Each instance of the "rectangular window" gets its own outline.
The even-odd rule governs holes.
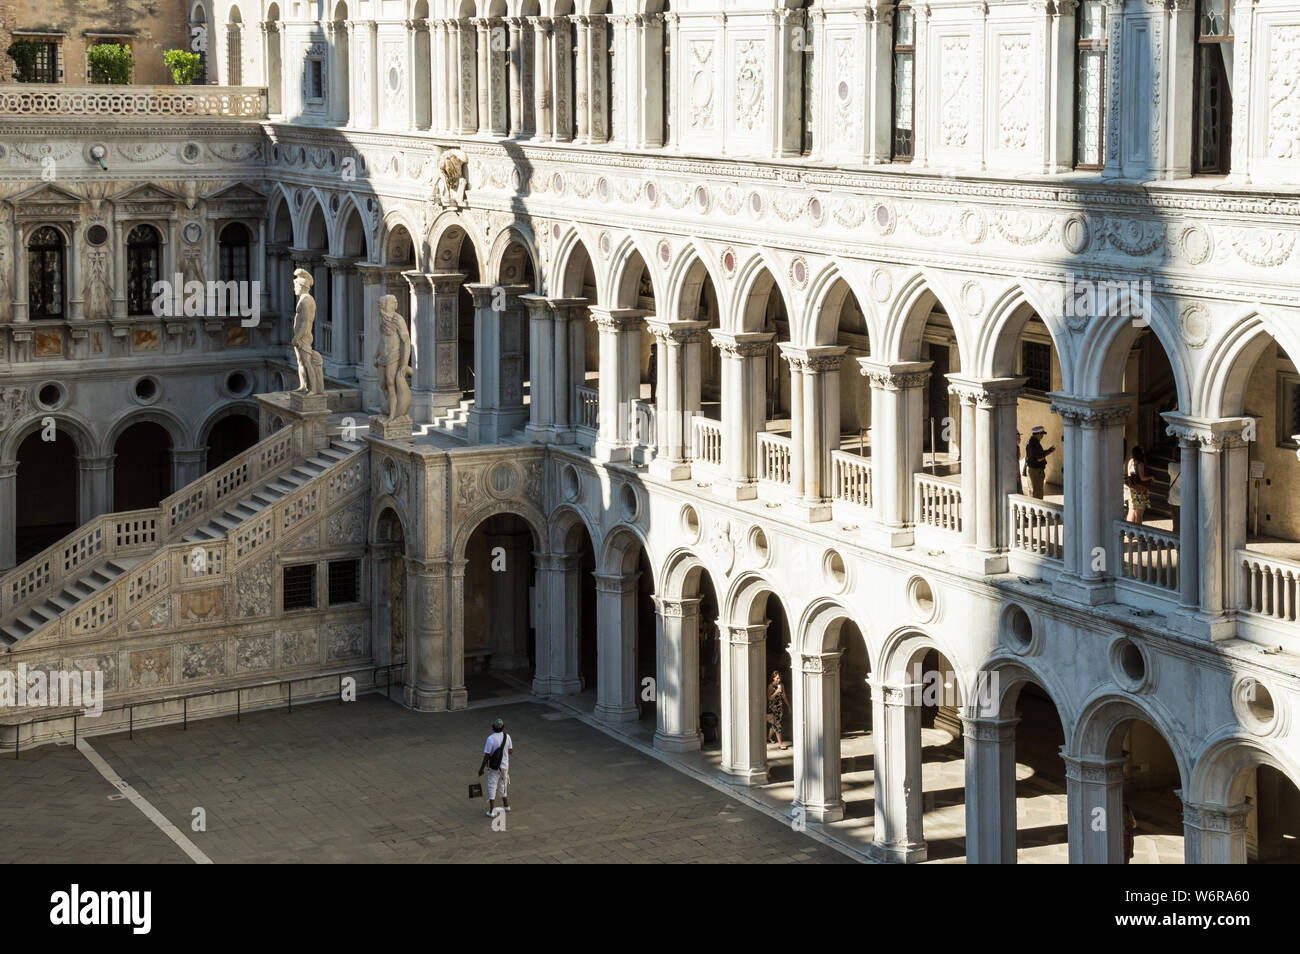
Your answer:
[[[228,78],[230,86],[242,86],[242,35],[238,24],[227,24],[227,58]]]
[[[54,42],[24,40],[20,37],[15,41],[24,45],[25,55],[15,58],[15,69],[14,78],[15,82],[34,83],[55,83],[60,79],[58,67],[58,45]]]
[[[1300,446],[1294,438],[1300,431],[1300,375],[1284,372],[1278,374],[1277,445],[1284,448],[1295,449]]]
[[[1051,390],[1051,345],[1027,340],[1022,345],[1022,373],[1027,379],[1025,387],[1030,390],[1045,393]]]
[[[106,84],[111,82],[109,76],[88,60],[87,71],[88,81],[93,84]],[[119,39],[115,38],[102,38],[92,43],[88,49],[102,45],[121,46],[129,51],[131,50],[130,44],[126,38]],[[134,69],[132,64],[132,78]]]
[[[802,53],[802,74],[801,79],[802,101],[802,134],[801,151],[803,155],[811,155],[814,143],[814,133],[816,116],[815,103],[814,68],[815,64],[814,57],[815,53],[811,41],[811,32],[806,35],[806,45]]]
[[[314,608],[316,604],[316,564],[301,564],[285,566],[283,572],[283,607],[285,611]]]
[[[314,102],[321,102],[324,98],[324,87],[323,83],[324,69],[323,59],[317,57],[308,59],[309,81],[309,99]]]
[[[1104,164],[1104,141],[1106,32],[1105,8],[1103,0],[1082,0],[1077,13],[1077,63],[1075,117],[1075,167],[1082,169],[1101,169]]]
[[[360,602],[359,592],[360,560],[352,560],[331,561],[328,566],[329,606]]]
[[[1226,175],[1230,170],[1230,152],[1232,97],[1231,91],[1233,48],[1228,0],[1198,0],[1196,24],[1197,36],[1194,67],[1193,173]]]
[[[910,161],[914,154],[914,81],[915,59],[915,21],[913,12],[909,7],[899,6],[895,12],[893,28],[891,144],[891,156],[896,161]]]

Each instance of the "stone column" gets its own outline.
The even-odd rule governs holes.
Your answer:
[[[801,678],[794,726],[795,760],[795,810],[802,809],[808,819],[821,822],[837,821],[843,818],[845,809],[841,795],[840,748],[840,652],[825,654],[802,655]]]
[[[551,140],[553,133],[552,75],[553,41],[553,32],[550,18],[533,16],[530,20],[534,30],[534,62],[536,73],[536,79],[534,84],[535,104],[534,139],[541,141]]]
[[[530,440],[540,443],[554,443],[556,430],[555,385],[554,378],[558,376],[567,379],[567,368],[557,363],[554,313],[550,301],[543,296],[530,294],[520,297],[529,314],[530,362],[531,391],[528,424],[525,431]]]
[[[380,266],[363,263],[356,266],[362,283],[363,328],[363,348],[359,380],[364,408],[376,410],[380,407],[381,399],[378,371],[374,363],[377,356],[380,336],[379,331],[379,299],[384,295],[385,280],[384,269]]]
[[[16,566],[16,499],[18,463],[2,463],[0,467],[0,571],[8,570]]]
[[[1007,495],[1018,492],[1018,478],[1015,448],[1016,406],[1026,378],[1018,377],[980,380],[949,374],[949,392],[959,398],[962,407],[961,449],[963,543],[978,552],[965,555],[970,567],[980,573],[999,573],[1007,571],[1005,552],[1009,545]]]
[[[410,287],[411,324],[410,328],[413,375],[411,386],[412,396],[410,415],[415,422],[428,423],[433,419],[433,392],[436,382],[436,344],[433,289],[431,276],[417,270],[402,272]]]
[[[577,52],[575,81],[576,100],[573,105],[576,124],[576,136],[574,142],[588,144],[591,140],[589,120],[590,86],[591,79],[590,64],[590,18],[586,16],[572,17],[574,25]]]
[[[1062,752],[1066,766],[1068,813],[1069,863],[1074,864],[1124,864],[1123,769],[1126,760],[1067,756]]]
[[[447,628],[443,610],[448,606],[446,598],[447,578],[446,563],[428,564],[408,559],[406,588],[414,607],[410,618],[414,620],[413,630],[408,639],[404,701],[407,706],[422,711],[440,711],[448,708]]]
[[[1066,421],[1065,522],[1066,571],[1053,583],[1053,593],[1066,599],[1091,605],[1109,602],[1113,599],[1113,571],[1118,557],[1113,528],[1122,494],[1123,466],[1123,423],[1130,412],[1129,399],[1123,395],[1092,399],[1081,399],[1058,393],[1051,393],[1051,410]]]
[[[767,782],[765,703],[765,666],[767,623],[754,625],[725,627],[729,639],[722,655],[721,687],[722,693],[722,772],[742,784],[761,785]]]
[[[575,28],[572,22],[573,17],[556,17],[553,21],[554,34],[552,47],[553,53],[553,140],[564,142],[574,141],[574,113],[575,105],[570,94],[570,78],[574,69],[573,48],[573,39]]]
[[[509,114],[508,133],[513,138],[519,137],[523,131],[523,20],[519,17],[510,17],[508,21],[509,39]]]
[[[77,458],[79,472],[78,487],[79,506],[78,513],[78,523],[83,524],[99,516],[113,511],[114,498],[113,487],[113,464],[116,456],[112,454],[106,456],[96,457],[85,456]]]
[[[465,574],[468,561],[463,559],[448,560],[449,596],[448,600],[449,636],[445,641],[445,669],[449,686],[447,692],[447,706],[451,709],[462,709],[468,705],[468,693],[465,683],[465,645],[464,632]]]
[[[699,598],[672,599],[656,598],[658,642],[656,682],[657,726],[653,744],[655,748],[671,752],[694,751],[701,747],[702,738],[699,721],[700,710],[699,657]]]
[[[923,838],[922,813],[921,724],[920,686],[894,685],[872,682],[875,789],[874,847],[881,859],[892,862],[917,862],[927,860],[927,847]]]
[[[509,41],[508,27],[502,18],[492,18],[487,21],[487,33],[488,47],[486,56],[488,85],[489,130],[493,136],[504,137],[509,129],[506,87],[508,79],[510,52],[508,48],[502,49]]]
[[[657,350],[656,425],[656,455],[650,466],[651,473],[669,480],[684,479],[690,477],[690,420],[701,408],[700,380],[701,374],[702,344],[706,337],[707,321],[672,321],[656,318],[648,322],[656,341]]]
[[[931,362],[880,363],[869,358],[858,358],[863,374],[870,380],[872,392],[872,476],[876,526],[872,529],[882,544],[889,546],[910,546],[914,540],[913,493],[913,474],[923,468],[923,391],[929,380]]]
[[[540,600],[536,641],[536,668],[533,686],[534,693],[541,696],[575,694],[582,690],[580,674],[581,580],[580,557],[575,553],[534,554]]]
[[[782,353],[791,366],[792,380],[792,408],[793,454],[799,460],[793,471],[799,476],[792,489],[797,496],[796,509],[806,519],[814,521],[829,520],[831,516],[830,495],[833,483],[832,452],[838,449],[840,437],[840,367],[847,348],[842,346],[821,346],[803,349],[782,343]],[[796,386],[802,390],[802,400],[794,400]],[[798,421],[793,420],[796,403],[799,410]]]
[[[449,134],[459,134],[462,129],[461,91],[460,86],[462,43],[460,32],[460,22],[455,19],[450,19],[445,22],[446,38],[446,57],[444,63],[446,79],[447,98],[446,107],[448,118],[447,130]]]
[[[172,451],[173,475],[173,492],[184,488],[204,475],[207,452],[207,447],[196,448]]]
[[[459,405],[464,395],[461,385],[459,362],[459,330],[460,288],[465,282],[466,275],[456,272],[440,272],[429,275],[433,298],[434,323],[433,328],[435,357],[433,392],[431,398],[433,413],[438,414]]]
[[[1244,803],[1231,806],[1218,806],[1200,805],[1184,802],[1183,810],[1185,847],[1185,864],[1247,864],[1247,822],[1252,806]]]
[[[723,461],[724,478],[715,489],[727,496],[736,499],[753,499],[757,493],[757,434],[766,427],[766,359],[774,334],[765,332],[730,333],[711,329],[710,334],[722,355]]]
[[[593,451],[597,458],[604,461],[627,460],[631,457],[631,419],[640,390],[640,335],[644,322],[644,312],[633,309],[606,309],[592,308],[591,313],[600,333],[600,370],[599,383],[600,431]]]
[[[469,435],[471,443],[493,443],[526,424],[527,414],[522,402],[522,335],[524,331],[519,295],[525,286],[502,287],[484,284],[466,285],[472,295],[475,307],[475,402],[469,418]]]
[[[594,714],[597,721],[612,722],[638,721],[639,713],[636,698],[636,573],[628,575],[593,574],[596,581],[598,658],[597,701]]]
[[[1017,860],[1015,745],[1017,718],[973,718],[962,715],[962,735],[964,743],[966,840],[967,862],[974,864],[1014,864]]]
[[[494,121],[492,110],[492,99],[491,62],[493,55],[491,41],[490,21],[485,18],[475,18],[472,22],[476,32],[477,54],[476,80],[477,102],[477,133],[489,133],[493,131]]]
[[[478,76],[478,30],[473,19],[456,20],[460,54],[457,61],[460,111],[460,125],[459,134],[463,136],[474,135],[478,132],[481,115],[479,111]]]

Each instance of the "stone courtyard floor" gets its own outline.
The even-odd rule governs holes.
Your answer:
[[[497,685],[465,711],[419,715],[374,694],[345,705],[325,703],[245,714],[241,722],[227,717],[118,735],[92,736],[80,745],[46,745],[0,761],[0,862],[152,863],[210,859],[214,863],[265,862],[849,862],[853,859],[596,729],[570,714],[523,698]],[[504,718],[516,744],[511,767],[512,808],[503,831],[494,831],[483,801],[469,799],[467,785],[475,780],[483,743],[496,716]],[[206,815],[206,831],[191,831],[196,808]]]

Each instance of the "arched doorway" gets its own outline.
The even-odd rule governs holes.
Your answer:
[[[46,431],[36,430],[19,445],[17,456],[16,517],[15,527],[16,559],[19,564],[40,552],[79,526],[78,503],[79,478],[77,446],[72,437],[62,429]]]
[[[226,463],[257,443],[259,439],[258,423],[254,418],[244,414],[230,414],[217,421],[210,430],[207,443],[206,470],[209,472]]]
[[[173,492],[172,440],[170,435],[163,426],[153,421],[140,421],[126,428],[115,441],[113,481],[114,511],[119,512],[153,508]]]
[[[465,550],[464,657],[466,686],[472,698],[481,698],[511,684],[490,676],[495,673],[513,673],[519,678],[531,680],[536,656],[535,624],[532,600],[535,575],[533,552],[537,548],[532,529],[526,521],[514,514],[496,514],[483,521],[470,536]]]
[[[399,517],[392,508],[385,508],[376,525],[375,541],[371,548],[372,560],[372,581],[375,597],[373,602],[376,657],[377,664],[398,667],[405,665],[408,622],[407,614],[406,553],[405,534]],[[395,672],[392,682],[401,684],[401,680]]]
[[[283,111],[282,42],[279,5],[273,2],[267,9],[265,34],[268,95],[268,115],[280,115]]]
[[[598,653],[598,673],[595,718],[607,722],[629,722],[653,719],[655,709],[657,666],[656,610],[653,595],[655,591],[652,570],[639,537],[628,528],[619,528],[606,538],[600,557],[600,571],[595,576]]]

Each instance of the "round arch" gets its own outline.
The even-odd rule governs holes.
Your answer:
[[[590,251],[595,246],[584,237],[576,226],[570,226],[556,243],[551,259],[554,264],[547,286],[548,292],[558,297],[571,298],[581,298],[584,285],[584,274],[589,266],[595,282],[596,305],[605,305],[601,298],[600,276],[595,267],[595,260]]]
[[[503,285],[531,284],[527,281],[527,274],[531,270],[533,278],[529,292],[537,292],[539,271],[536,266],[538,259],[535,238],[525,222],[518,222],[499,230],[488,255],[485,281]]]
[[[871,298],[833,261],[827,263],[810,283],[807,298],[807,306],[800,322],[798,338],[792,332],[792,340],[805,342],[807,347],[811,347],[836,344],[841,307],[851,294],[857,303],[866,324],[868,340],[879,340],[878,317],[870,304]]]
[[[194,447],[188,427],[178,416],[167,410],[157,407],[143,408],[133,407],[127,409],[112,419],[102,439],[99,456],[107,456],[113,454],[116,443],[125,431],[137,424],[147,422],[158,424],[167,434],[172,443],[173,449],[177,450]]]
[[[978,375],[985,378],[1013,377],[1016,372],[1017,347],[1026,326],[1035,315],[1046,327],[1059,363],[1062,381],[1061,390],[1073,394],[1075,386],[1074,359],[1068,328],[1064,327],[1061,316],[1039,307],[1020,283],[1016,282],[1001,293],[988,307],[985,320],[979,323],[979,335],[974,351],[974,366]]]
[[[792,298],[780,279],[779,264],[771,261],[763,252],[756,252],[738,269],[735,281],[738,291],[729,316],[722,321],[722,330],[740,333],[764,330],[768,305],[772,292],[776,291],[789,322],[793,313]]]
[[[1199,375],[1191,406],[1198,415],[1213,418],[1239,416],[1244,413],[1245,393],[1253,369],[1270,344],[1275,342],[1288,355],[1300,357],[1300,336],[1283,321],[1252,307],[1241,311],[1233,319],[1226,332],[1216,340],[1206,356],[1203,374]]]
[[[1121,737],[1115,730],[1124,723],[1136,720],[1144,722],[1158,733],[1169,748],[1176,762],[1181,786],[1185,789],[1190,776],[1186,754],[1182,744],[1183,735],[1176,731],[1173,719],[1154,699],[1139,700],[1112,692],[1105,692],[1090,699],[1081,709],[1069,741],[1070,751],[1078,757],[1098,760],[1117,758],[1120,753]]]
[[[919,360],[926,326],[937,303],[949,317],[959,354],[963,360],[971,351],[969,342],[965,340],[966,329],[962,322],[951,321],[951,316],[958,314],[942,282],[928,271],[919,271],[910,275],[899,287],[889,306],[881,332],[881,361],[910,361]]]
[[[620,241],[609,258],[607,273],[609,277],[609,286],[603,293],[605,299],[614,307],[636,308],[639,297],[639,285],[642,271],[648,278],[651,286],[651,293],[656,302],[660,301],[661,280],[648,263],[653,261],[653,254],[642,248],[632,235],[626,235]]]
[[[468,241],[476,261],[480,263],[484,262],[484,240],[473,220],[455,210],[448,209],[434,219],[426,235],[426,244],[429,251],[429,266],[432,271],[443,272],[455,272],[462,253],[464,243]]]
[[[469,539],[478,528],[489,518],[500,515],[512,515],[518,517],[526,523],[533,535],[534,547],[540,546],[542,541],[547,539],[546,530],[546,521],[540,510],[532,505],[510,500],[492,502],[461,518],[459,527],[452,541],[451,552],[453,559],[464,560]]]
[[[1076,364],[1075,391],[1085,396],[1104,396],[1121,392],[1127,355],[1145,328],[1137,326],[1131,317],[1117,315],[1097,317],[1091,322]],[[1157,339],[1170,365],[1176,386],[1179,408],[1190,408],[1189,370],[1185,351],[1180,345],[1181,336],[1163,301],[1157,297],[1151,301],[1152,314],[1149,329]]]
[[[78,457],[102,456],[93,430],[88,423],[65,412],[42,412],[11,427],[7,432],[3,443],[0,447],[0,463],[10,464],[17,462],[17,452],[26,438],[44,427],[46,419],[53,418],[56,432],[66,432],[72,438]]]

